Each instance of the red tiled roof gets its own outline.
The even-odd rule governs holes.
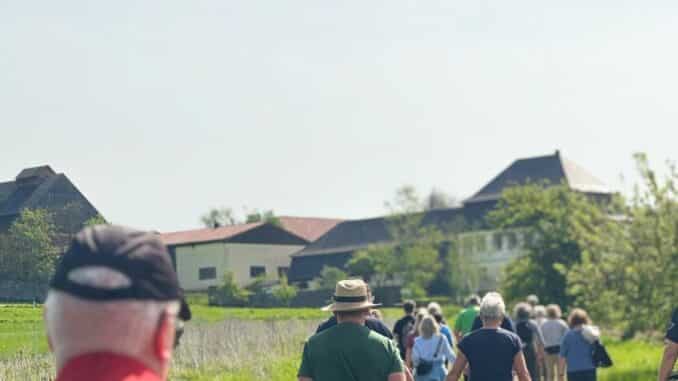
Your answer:
[[[292,217],[290,216],[282,216],[278,218],[282,227],[286,230],[310,242],[312,242],[316,240],[333,228],[339,223],[343,221],[339,219],[321,218]]]
[[[252,229],[264,224],[262,223],[251,223],[247,224],[233,225],[216,228],[206,228],[193,230],[164,233],[160,234],[160,238],[165,245],[171,245],[206,242],[224,240]]]

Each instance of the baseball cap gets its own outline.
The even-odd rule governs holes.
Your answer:
[[[83,299],[102,302],[119,300],[180,301],[181,306],[178,317],[185,321],[190,320],[191,312],[183,293],[166,247],[155,234],[115,225],[100,225],[83,229],[75,236],[66,252],[61,256],[50,284],[50,288],[64,292]]]

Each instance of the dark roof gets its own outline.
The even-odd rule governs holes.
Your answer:
[[[44,165],[42,166],[33,167],[24,169],[17,175],[16,180],[27,179],[25,178],[42,177],[49,177],[57,174],[49,165]]]
[[[359,250],[373,244],[388,243],[393,239],[389,231],[387,218],[383,217],[345,221],[338,224],[326,234],[321,237],[293,256],[304,256],[336,253]],[[422,225],[435,225],[444,231],[452,229],[458,224],[467,222],[462,208],[449,208],[427,211],[422,220]]]
[[[249,243],[258,244],[264,243],[269,244],[292,245],[298,246],[308,244],[307,240],[283,228],[270,223],[260,222],[256,223],[233,225],[216,228],[208,228],[160,234],[160,237],[164,244],[172,247],[217,242]]]
[[[484,202],[499,199],[503,190],[507,187],[526,184],[530,182],[546,182],[553,185],[565,183],[572,189],[587,193],[610,193],[609,188],[603,183],[577,164],[562,157],[558,150],[555,154],[551,155],[515,160],[512,164],[493,179],[464,203]]]

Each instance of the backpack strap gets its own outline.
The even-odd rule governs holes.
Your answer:
[[[441,333],[436,349],[436,350],[434,353],[434,354],[433,358],[436,359],[438,355],[442,344],[442,340],[444,340],[445,339]]]

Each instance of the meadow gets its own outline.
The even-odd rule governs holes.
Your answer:
[[[259,309],[211,307],[204,305],[193,305],[194,320],[188,324],[185,336],[175,354],[171,380],[188,381],[201,381],[216,380],[221,381],[294,380],[304,340],[314,331],[320,321],[326,318],[328,314],[317,309]],[[52,380],[54,374],[53,363],[48,353],[42,320],[42,308],[26,305],[0,306],[0,380]],[[606,343],[616,366],[602,370],[599,377],[600,381],[648,381],[656,379],[656,368],[661,355],[661,342],[645,340],[622,341],[607,339]],[[400,315],[399,309],[383,309],[385,319],[389,324]],[[446,310],[446,316],[453,316],[456,309],[450,308]]]

